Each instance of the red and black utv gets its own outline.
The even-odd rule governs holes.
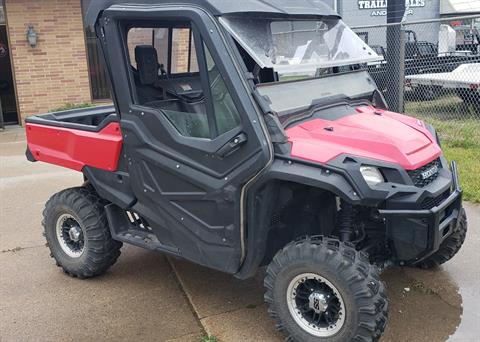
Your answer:
[[[92,1],[85,24],[95,30],[109,77],[114,106],[45,114],[27,118],[28,160],[55,164],[83,172],[85,184],[56,194],[46,204],[43,222],[48,245],[58,265],[70,275],[86,279],[103,273],[118,259],[122,242],[180,257],[243,279],[253,276],[260,266],[267,265],[265,284],[269,311],[280,329],[295,341],[378,341],[387,323],[388,298],[379,271],[390,264],[431,268],[446,262],[458,252],[465,238],[467,228],[455,163],[448,164],[442,153],[434,128],[422,121],[389,111],[373,80],[360,66],[379,59],[376,53],[355,35],[332,9],[315,0],[279,0],[183,0],[179,2],[144,0]]]

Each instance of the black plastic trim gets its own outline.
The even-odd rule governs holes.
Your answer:
[[[247,208],[248,226],[246,246],[247,252],[243,265],[235,276],[241,279],[245,279],[253,276],[263,260],[267,243],[268,229],[263,223],[263,219],[258,217],[258,215],[264,215],[265,211],[268,210],[269,205],[265,204],[264,208],[260,211],[255,204],[255,197],[258,191],[266,184],[272,181],[288,181],[326,190],[350,202],[360,204],[361,200],[356,190],[349,180],[348,174],[344,171],[327,165],[323,165],[301,162],[286,158],[277,155],[273,163],[262,175],[248,191],[247,198]],[[264,203],[272,203],[276,198],[267,192],[267,198]]]
[[[136,198],[132,190],[130,183],[130,178],[128,173],[120,171],[114,172],[104,170],[86,166],[83,169],[84,175],[95,189],[101,198],[105,199],[115,204],[124,209],[132,207],[136,203]]]
[[[344,154],[338,157],[327,164],[338,170],[343,170],[357,189],[361,205],[372,206],[380,206],[385,200],[391,208],[399,209],[401,207],[412,208],[412,204],[419,206],[424,198],[438,196],[447,190],[451,185],[452,174],[446,167],[444,161],[442,161],[442,167],[436,180],[423,188],[416,187],[405,169],[397,164]],[[387,179],[385,183],[382,183],[372,187],[367,184],[360,171],[361,165],[369,165],[378,167]]]
[[[426,187],[420,188],[414,186],[407,172],[400,166],[395,164],[353,156],[345,155],[340,156],[328,164],[320,164],[287,157],[280,155],[276,155],[275,160],[271,166],[256,182],[248,191],[248,227],[247,254],[244,262],[236,277],[243,279],[253,276],[263,259],[267,243],[268,229],[258,222],[254,199],[257,191],[264,185],[270,181],[275,180],[295,182],[329,191],[346,201],[356,205],[381,208],[387,215],[391,209],[395,212],[400,212],[405,209],[405,213],[432,214],[431,210],[421,211],[422,201],[427,198],[435,198],[451,188],[453,183],[454,187],[458,187],[456,164],[452,164],[452,173],[446,168],[445,161],[442,156],[442,167],[438,178]],[[398,183],[388,182],[377,186],[373,189],[366,183],[360,172],[360,165],[371,165],[379,167],[383,170],[388,169],[398,174],[395,179]],[[457,201],[461,204],[461,196]]]
[[[422,219],[427,225],[427,247],[417,255],[407,260],[399,260],[400,263],[413,264],[423,261],[438,250],[442,242],[450,236],[453,231],[451,228],[448,234],[441,234],[450,224],[455,224],[461,215],[462,199],[462,190],[459,185],[457,166],[454,160],[451,164],[452,176],[452,185],[453,191],[440,205],[428,210],[382,209],[379,210],[380,215],[386,219],[387,225],[387,232],[391,235],[395,235],[395,230],[399,228],[392,224],[392,218],[396,217],[406,221],[410,219]],[[412,241],[416,237],[412,235],[411,237]]]
[[[113,122],[119,122],[119,118],[113,105],[106,106],[87,108],[55,112],[34,116],[30,116],[25,119],[26,123],[65,128],[94,132],[99,132],[109,124]],[[93,117],[96,116],[104,116],[105,118],[101,121],[99,125],[87,125],[73,122],[76,120],[82,120],[88,117]]]

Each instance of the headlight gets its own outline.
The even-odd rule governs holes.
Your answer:
[[[363,177],[367,183],[368,185],[372,186],[376,185],[385,181],[384,178],[381,173],[377,167],[369,166],[360,166],[360,171]]]

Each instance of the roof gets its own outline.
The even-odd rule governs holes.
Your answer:
[[[85,26],[90,27],[94,25],[99,16],[102,11],[114,5],[154,5],[175,4],[196,5],[205,8],[207,11],[216,16],[234,14],[263,14],[282,17],[291,16],[302,16],[319,17],[328,16],[339,17],[339,15],[321,0],[182,0],[178,1],[168,0],[96,0],[91,2],[85,17]]]
[[[474,14],[480,13],[480,1],[453,0],[441,0],[440,7],[440,14],[445,15]]]

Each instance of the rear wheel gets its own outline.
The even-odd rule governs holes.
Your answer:
[[[385,328],[387,319],[388,302],[384,283],[380,279],[377,268],[369,263],[367,256],[351,247],[337,240],[318,237],[313,237],[291,243],[277,253],[268,268],[264,284],[266,288],[265,300],[269,305],[269,313],[277,322],[277,327],[288,335],[290,340],[297,341],[348,341],[352,340],[375,341],[379,339]]]
[[[461,98],[465,105],[469,107],[472,106],[474,113],[476,117],[480,116],[480,94],[479,92],[475,90],[465,89],[458,89],[456,90],[458,97],[460,97]]]
[[[459,88],[461,89],[456,89],[456,92],[458,96],[462,101],[468,105],[473,104],[478,104],[478,101],[480,101],[480,96],[478,92],[470,90],[471,89],[463,89]]]
[[[103,201],[89,188],[80,187],[65,190],[52,196],[47,203],[43,214],[44,218],[43,222],[47,244],[51,251],[51,255],[56,261],[57,265],[70,275],[82,278],[94,277],[103,273],[116,261],[120,254],[122,243],[112,240],[105,212]]]
[[[453,258],[458,252],[461,248],[465,240],[467,231],[467,219],[466,214],[464,209],[462,207],[460,217],[454,230],[450,236],[441,244],[439,250],[435,253],[425,260],[415,265],[418,267],[426,269],[429,269],[437,267]]]

